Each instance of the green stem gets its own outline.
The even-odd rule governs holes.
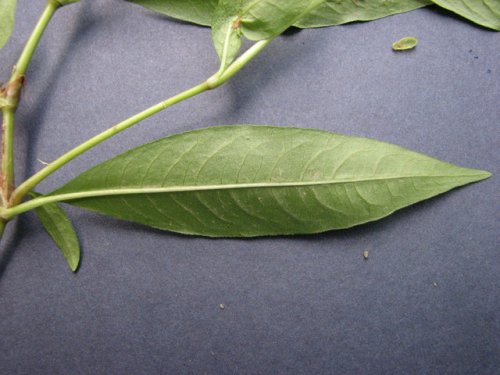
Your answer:
[[[227,81],[231,78],[243,68],[246,64],[263,50],[274,38],[258,41],[252,46],[223,71],[213,76],[207,80],[211,87],[211,88],[215,88],[221,85]]]
[[[78,156],[122,131],[151,116],[173,105],[206,91],[218,87],[228,80],[240,70],[253,58],[269,44],[271,40],[264,40],[256,43],[230,65],[225,71],[215,74],[206,81],[194,87],[174,96],[151,107],[119,123],[105,131],[97,135],[69,151],[45,167],[21,184],[13,193],[11,199],[11,207],[18,205],[26,195],[42,181],[57,170]]]
[[[13,144],[14,136],[13,138],[14,124],[14,110],[11,108],[3,108],[2,111],[3,116],[2,133],[3,136],[2,141],[2,158],[0,179],[1,195],[3,206],[6,206],[14,185],[14,161]]]
[[[48,0],[45,8],[27,42],[14,68],[8,83],[3,88],[2,95],[5,104],[2,110],[3,119],[2,132],[2,140],[3,148],[1,160],[0,191],[1,189],[2,204],[4,207],[8,206],[9,201],[14,185],[14,152],[13,148],[14,140],[14,133],[15,113],[17,109],[24,80],[24,76],[43,33],[56,10],[60,6],[58,2],[54,0]]]
[[[15,72],[19,75],[24,75],[27,69],[38,44],[42,35],[55,12],[60,5],[57,1],[53,0],[48,0],[46,6],[35,27],[27,42],[21,55],[15,67]]]

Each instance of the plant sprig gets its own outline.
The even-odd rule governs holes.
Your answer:
[[[37,185],[62,166],[106,140],[164,109],[223,84],[235,75],[281,33],[292,26],[304,28],[332,26],[357,20],[370,20],[417,9],[435,2],[485,27],[500,30],[500,3],[485,6],[466,0],[458,2],[417,0],[384,2],[376,0],[365,6],[349,1],[344,2],[321,0],[222,0],[218,1],[136,0],[130,1],[172,17],[206,26],[211,24],[214,47],[220,57],[220,69],[203,82],[146,109],[113,126],[70,150],[15,187],[13,142],[16,111],[26,72],[42,34],[58,8],[78,0],[49,0],[7,82],[0,90],[0,105],[3,121],[0,190],[0,232],[14,216],[34,209],[43,225],[61,250],[74,272],[79,264],[79,244],[71,222],[58,203],[63,202],[100,212],[110,216],[176,232],[217,237],[241,237],[286,234],[312,233],[345,228],[379,219],[401,208],[460,186],[487,178],[491,173],[456,166],[389,144],[362,138],[342,136],[323,131],[263,126],[237,126],[213,127],[176,135],[131,150],[91,169],[51,193],[41,195],[33,191]],[[14,24],[15,0],[0,0],[0,48],[8,40]],[[253,41],[253,45],[241,54],[243,37]]]

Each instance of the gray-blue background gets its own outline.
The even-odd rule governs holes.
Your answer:
[[[500,34],[480,28],[446,12],[429,8],[372,22],[292,33],[276,40],[228,84],[154,116],[81,157],[45,181],[38,189],[45,193],[97,163],[137,145],[178,132],[211,125],[245,123],[308,127],[388,141],[466,167],[485,169],[496,174],[492,178],[414,206],[381,221],[352,229],[313,236],[251,239],[207,239],[166,233],[69,208],[83,245],[82,265],[75,276],[67,268],[64,260],[30,212],[10,226],[0,248],[0,374],[498,374],[500,359],[498,200],[500,96]],[[169,20],[121,0],[84,1],[59,10],[45,33],[29,71],[16,131],[17,173],[18,181],[75,145],[144,108],[204,80],[218,68],[209,30]],[[14,37],[0,53],[0,76],[5,81],[45,2],[24,0],[19,2]],[[405,36],[416,36],[421,42],[415,50],[404,53],[391,52],[391,42]],[[369,250],[369,261],[362,260],[363,250]]]

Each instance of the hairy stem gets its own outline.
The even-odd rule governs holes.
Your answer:
[[[217,73],[204,82],[196,86],[157,104],[117,124],[112,127],[88,140],[69,151],[32,176],[23,183],[13,192],[10,206],[18,205],[26,195],[42,181],[57,170],[78,156],[115,135],[145,119],[173,105],[206,91],[217,87],[223,84],[233,76],[240,70],[254,57],[268,45],[271,40],[264,40],[256,43],[236,60],[224,71]]]
[[[2,152],[1,161],[0,188],[2,207],[8,206],[11,194],[14,187],[14,152],[13,148],[14,140],[14,133],[15,113],[19,103],[22,88],[24,80],[24,76],[33,56],[35,50],[43,33],[56,10],[60,5],[56,0],[48,0],[45,8],[27,42],[14,68],[8,83],[3,86],[0,92],[4,104],[2,110],[3,121],[2,130]]]

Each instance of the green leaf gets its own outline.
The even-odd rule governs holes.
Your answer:
[[[48,204],[35,208],[36,217],[37,216],[45,229],[61,251],[69,266],[74,273],[78,267],[80,259],[80,244],[73,226],[69,218],[63,209],[56,203],[48,203]],[[35,193],[30,193],[31,196],[35,198],[42,195]]]
[[[206,26],[211,26],[212,16],[219,0],[126,0],[128,1],[142,6],[154,11],[173,18]]]
[[[350,227],[385,217],[396,210],[459,186],[490,177],[488,172],[458,167],[396,146],[368,139],[340,135],[318,130],[263,126],[222,126],[197,130],[168,137],[134,149],[92,168],[49,195],[53,198],[114,217],[180,233],[219,237],[276,235],[313,233]]]
[[[330,0],[310,12],[293,25],[302,28],[309,28],[330,26],[343,24],[355,21],[367,21],[376,19],[399,13],[407,12],[413,10],[432,4],[431,0],[372,0],[368,1],[362,0],[355,1],[351,0]]]
[[[485,27],[500,31],[500,0],[433,0],[434,3],[476,23]]]
[[[402,51],[412,49],[416,47],[418,43],[418,40],[414,37],[405,37],[397,41],[392,44],[392,49],[395,51]]]
[[[237,57],[242,45],[242,39],[239,27],[237,14],[241,6],[242,2],[241,0],[231,1],[221,0],[221,5],[216,8],[214,14],[212,24],[212,36],[214,47],[221,61],[221,69],[225,68]]]
[[[74,3],[81,1],[79,0],[57,0],[58,3],[62,6],[68,5]]]
[[[0,0],[0,50],[6,44],[10,37],[13,31],[16,5],[17,0]]]
[[[218,5],[214,12],[212,26],[212,36],[215,48],[222,62],[222,69],[231,63],[237,55],[241,47],[242,41],[240,37],[244,36],[250,40],[262,40],[271,38],[283,32],[310,10],[325,2],[327,0],[299,0],[291,2],[287,0],[220,0]]]

